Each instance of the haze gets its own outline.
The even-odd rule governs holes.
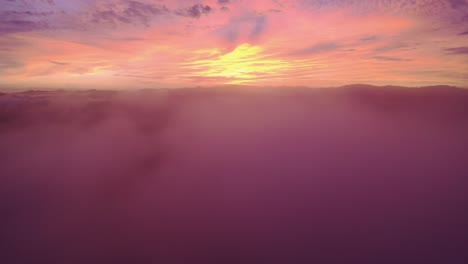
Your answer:
[[[336,89],[197,89],[151,90],[128,92],[27,92],[0,96],[0,157],[1,263],[277,263],[410,263],[466,263],[468,256],[466,249],[467,224],[468,144],[468,91],[449,87],[432,87],[419,89],[353,86]]]
[[[0,264],[419,264],[468,264],[468,0],[66,0],[0,0]]]

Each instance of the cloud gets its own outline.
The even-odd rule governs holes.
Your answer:
[[[224,40],[230,43],[236,43],[240,41],[247,42],[253,42],[260,38],[265,32],[267,28],[268,24],[268,20],[267,16],[254,13],[250,12],[246,12],[234,17],[230,18],[228,23],[224,25],[215,31],[215,34],[221,35]]]
[[[93,17],[92,22],[97,23],[101,23],[106,22],[110,23],[115,24],[119,22],[127,23],[131,23],[130,19],[120,15],[115,12],[116,11],[111,10],[108,10],[104,11],[97,11],[91,16]]]
[[[134,78],[151,79],[158,79],[158,77],[152,76],[137,75],[125,74],[116,74],[113,76],[127,77]]]
[[[373,36],[368,36],[361,38],[360,37],[360,41],[367,42],[374,42],[378,40],[379,38],[379,36],[375,35],[371,35]]]
[[[381,56],[374,56],[373,58],[378,60],[389,61],[413,61],[410,59],[406,59],[397,57]]]
[[[0,18],[0,35],[2,34],[15,33],[21,32],[36,31],[40,31],[45,30],[50,28],[48,23],[45,21],[41,21],[19,20],[5,20],[4,18]]]
[[[138,42],[147,40],[145,38],[135,37],[111,37],[113,38],[109,38],[109,40],[119,42]]]
[[[132,25],[137,26],[142,25],[148,27],[153,25],[159,21],[158,18],[164,15],[170,19],[171,15],[199,18],[202,15],[210,13],[213,11],[209,5],[197,4],[185,7],[181,3],[177,5],[164,1],[149,1],[143,0],[139,1],[127,0],[104,1],[100,0],[89,2],[61,2],[53,3],[36,1],[22,3],[12,2],[6,10],[0,13],[0,34],[30,31],[35,31],[53,29],[64,29],[82,31],[96,31],[107,30],[106,26],[111,26],[117,28],[122,25]],[[165,4],[169,4],[170,8]]]
[[[24,63],[18,59],[10,56],[0,56],[0,74],[8,74],[9,71],[20,68],[24,66]]]
[[[337,89],[282,89],[251,87],[129,91],[76,91],[30,91],[0,96],[0,207],[1,243],[9,246],[0,248],[1,264],[32,263],[134,263],[142,264],[167,263],[181,264],[192,263],[342,263],[344,258],[349,263],[431,263],[436,259],[443,263],[459,263],[468,256],[465,245],[468,232],[466,228],[468,197],[466,190],[468,169],[466,165],[468,143],[467,90],[441,86],[418,89],[392,88],[356,85]]]
[[[457,47],[453,48],[448,48],[444,50],[447,51],[447,54],[454,55],[463,55],[468,54],[468,47]]]
[[[43,12],[36,11],[4,11],[0,13],[0,15],[4,18],[13,18],[36,17],[44,17],[53,15],[56,12],[52,11],[41,11]]]
[[[309,55],[314,54],[327,52],[337,50],[341,46],[334,42],[325,42],[327,43],[322,43],[316,44],[304,49],[295,52],[295,55]]]
[[[451,6],[455,9],[462,7],[468,6],[468,2],[464,0],[448,0]]]
[[[0,40],[0,52],[4,52],[11,55],[11,52],[18,48],[23,48],[30,47],[29,43],[26,41],[16,37],[8,36],[3,36]]]
[[[468,3],[464,0],[417,0],[413,1],[403,0],[362,0],[358,1],[342,0],[329,0],[325,1],[321,0],[299,0],[299,2],[304,8],[308,8],[312,10],[322,10],[324,11],[336,9],[342,9],[350,11],[356,15],[360,15],[379,14],[415,17],[415,16],[427,20],[429,15],[431,20],[438,21],[439,24],[460,24],[466,22],[468,18],[466,15],[468,11]]]
[[[394,58],[409,58],[419,61],[427,61],[426,66],[431,69],[449,69],[455,72],[464,67],[466,62],[462,60],[444,60],[440,57],[445,53],[464,53],[460,50],[445,50],[446,48],[467,46],[464,39],[466,29],[464,25],[451,23],[451,19],[466,16],[466,7],[459,2],[452,3],[459,7],[454,10],[448,0],[392,1],[365,0],[361,1],[329,0],[291,1],[279,0],[225,1],[111,0],[55,1],[52,6],[48,1],[29,0],[25,1],[4,1],[1,6],[0,27],[0,52],[10,53],[27,64],[23,71],[42,72],[53,66],[47,61],[58,61],[73,62],[73,65],[100,63],[107,68],[96,68],[92,75],[66,79],[71,67],[53,67],[57,70],[47,78],[0,77],[2,84],[46,83],[59,86],[67,80],[76,83],[89,82],[95,78],[103,85],[116,73],[142,73],[147,76],[157,71],[171,85],[176,85],[186,70],[178,66],[197,57],[197,51],[215,48],[225,53],[245,43],[261,47],[278,59],[291,61],[291,78],[285,75],[275,76],[283,83],[306,83],[314,77],[322,85],[328,82],[339,85],[341,80],[367,81],[376,84],[401,80],[399,84],[450,83],[465,84],[465,80],[427,78],[423,80],[418,76],[408,76],[397,78],[388,74],[384,64],[371,57],[381,55]],[[4,43],[5,33],[28,43],[28,47]],[[359,67],[347,68],[351,62],[361,68],[370,68],[365,74],[356,72]],[[402,60],[398,66],[404,70],[408,65]],[[312,55],[328,53],[327,59]],[[357,52],[342,52],[351,48]],[[382,66],[376,68],[366,62]],[[329,80],[332,75],[340,77]],[[313,65],[322,69],[316,71]],[[183,84],[190,86],[190,81]]]
[[[92,23],[109,23],[113,25],[117,25],[121,23],[128,24],[142,24],[146,26],[149,26],[151,20],[155,17],[169,12],[168,8],[164,5],[158,5],[148,4],[140,2],[134,1],[128,1],[120,5],[111,5],[107,8],[103,10],[96,10],[92,15]]]
[[[264,31],[267,23],[266,24],[267,18],[264,16],[260,16],[255,19],[254,26],[250,34],[249,38],[253,40],[257,39]]]
[[[61,66],[65,66],[70,64],[68,63],[61,62],[55,61],[50,61],[50,63]]]
[[[468,31],[464,31],[466,32],[462,32],[457,35],[461,35],[459,36],[463,35],[468,35]]]
[[[229,4],[230,2],[230,0],[217,0],[218,4],[223,5]]]
[[[398,42],[391,42],[383,45],[375,49],[376,52],[386,52],[391,51],[408,50],[412,50],[416,48],[416,46],[420,46],[421,44],[417,42],[410,43],[402,42],[396,41]]]
[[[1,5],[5,5],[4,9],[0,11],[0,34],[5,34],[22,32],[37,31],[41,31],[49,29],[52,27],[51,19],[55,17],[59,12],[56,10],[38,8],[38,7],[34,5],[34,2],[29,2],[19,3],[15,1],[11,1],[11,4],[7,3]]]
[[[205,15],[211,13],[213,10],[210,6],[201,4],[197,4],[190,7],[184,9],[180,9],[174,12],[176,15],[194,18],[199,18],[203,15]]]

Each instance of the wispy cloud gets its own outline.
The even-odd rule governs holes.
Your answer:
[[[177,15],[195,18],[199,18],[203,15],[209,14],[209,13],[213,11],[213,9],[209,6],[207,5],[197,4],[190,7],[182,9],[175,11],[176,16]]]
[[[70,64],[69,63],[54,61],[50,61],[50,63],[61,66],[65,66]]]
[[[345,0],[254,0],[250,1],[230,0],[173,1],[165,0],[133,0],[35,1],[3,1],[0,10],[0,58],[4,58],[0,78],[0,85],[26,85],[30,83],[47,83],[53,86],[59,86],[66,82],[80,86],[88,84],[105,85],[118,78],[120,84],[132,78],[120,78],[125,75],[152,76],[168,86],[199,84],[219,84],[246,81],[245,75],[259,84],[281,83],[287,85],[302,85],[314,82],[318,85],[339,85],[352,82],[380,84],[393,83],[413,85],[422,79],[420,74],[409,74],[415,65],[423,65],[429,71],[448,71],[454,74],[426,76],[431,83],[455,83],[462,86],[467,82],[458,71],[467,67],[466,57],[468,44],[466,23],[468,8],[466,1],[434,0],[396,1],[378,0],[349,1]],[[247,46],[262,49],[259,53],[248,58],[249,64],[237,69],[227,67],[228,63],[222,63],[222,56]],[[262,65],[265,61],[276,62],[283,68],[266,74]],[[197,71],[180,65],[195,65],[199,62]],[[254,71],[252,65],[261,69]]]
[[[447,54],[456,55],[463,55],[468,54],[468,47],[457,47],[453,48],[448,48],[444,50],[447,51]]]
[[[148,26],[152,18],[159,15],[165,14],[169,11],[165,5],[156,5],[143,3],[135,1],[128,1],[121,5],[112,5],[103,10],[96,10],[92,15],[92,22],[97,23],[110,23],[116,25],[120,23],[133,24],[142,24]]]
[[[401,61],[411,61],[411,59],[400,58],[398,57],[381,56],[374,56],[373,58],[377,60],[388,61],[392,61],[396,62]]]
[[[0,34],[14,33],[22,32],[37,31],[45,30],[51,27],[49,25],[46,21],[42,21],[20,20],[7,20],[3,18],[0,18]]]
[[[326,52],[333,51],[339,49],[340,47],[341,46],[334,42],[329,42],[325,43],[322,43],[316,44],[304,49],[296,51],[294,54],[297,55],[308,55]]]

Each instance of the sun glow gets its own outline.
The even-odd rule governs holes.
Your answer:
[[[287,70],[291,67],[287,61],[280,59],[273,59],[271,55],[265,54],[263,48],[244,43],[228,53],[211,59],[197,60],[186,64],[188,69],[193,71],[189,76],[194,77],[216,78],[225,79],[225,84],[238,84],[255,82],[256,80],[268,78],[268,76],[276,76],[280,73]]]

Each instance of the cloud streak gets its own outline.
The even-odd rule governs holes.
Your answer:
[[[175,14],[182,16],[184,16],[194,18],[199,18],[203,15],[209,14],[213,10],[210,6],[206,5],[198,4],[187,8],[175,11]]]
[[[336,50],[340,47],[339,46],[338,44],[333,42],[328,42],[330,43],[324,43],[316,44],[310,47],[298,51],[294,54],[301,55],[310,55],[320,53],[328,52]]]
[[[142,24],[148,26],[152,18],[169,12],[166,6],[162,5],[155,5],[147,4],[135,1],[128,1],[123,7],[119,6],[118,8],[100,11],[97,11],[92,14],[92,18],[91,22],[98,23],[110,23],[114,25],[119,23],[136,24]]]
[[[456,47],[454,48],[450,48],[444,49],[449,53],[447,54],[454,55],[461,55],[468,54],[468,47]]]

